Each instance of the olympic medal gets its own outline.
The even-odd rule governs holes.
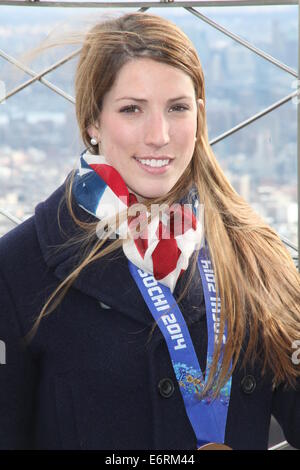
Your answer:
[[[198,448],[197,450],[232,450],[232,448],[224,444],[220,443],[208,443]]]

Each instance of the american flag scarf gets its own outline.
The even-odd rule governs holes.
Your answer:
[[[203,225],[197,215],[198,198],[194,198],[192,205],[179,203],[152,218],[144,230],[139,232],[136,231],[137,225],[141,219],[137,216],[128,216],[126,222],[115,228],[115,233],[123,238],[123,250],[125,255],[131,262],[144,271],[152,274],[155,279],[168,287],[173,293],[178,279],[188,267],[190,257],[195,250],[201,248],[203,244]],[[83,209],[102,221],[111,220],[124,210],[130,214],[133,204],[138,203],[136,195],[130,192],[119,172],[111,165],[107,161],[104,155],[92,155],[87,148],[80,155],[78,167],[76,171],[73,187],[73,194],[78,205]],[[149,214],[145,207],[144,217]]]

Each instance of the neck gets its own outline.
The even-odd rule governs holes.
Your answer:
[[[147,201],[150,198],[146,198],[137,193],[130,188],[128,186],[128,190],[129,192],[134,194],[137,198],[138,202],[142,203]]]

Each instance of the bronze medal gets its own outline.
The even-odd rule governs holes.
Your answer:
[[[198,448],[197,450],[232,450],[232,448],[224,444],[220,443],[208,443]]]

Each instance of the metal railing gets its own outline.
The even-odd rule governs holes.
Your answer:
[[[296,78],[300,77],[300,26],[298,35],[298,72],[259,48],[215,22],[194,8],[198,7],[219,7],[242,6],[265,6],[288,5],[298,5],[298,24],[300,25],[300,0],[217,0],[183,1],[162,0],[158,2],[150,2],[146,1],[136,2],[88,2],[72,1],[68,2],[60,1],[32,0],[0,0],[0,5],[37,7],[92,8],[139,8],[139,11],[146,11],[150,8],[176,8],[181,7],[199,19],[270,63]],[[39,73],[35,72],[5,52],[0,49],[0,56],[32,77],[0,99],[0,104],[27,87],[38,81],[75,105],[75,99],[63,90],[44,78],[49,73],[70,60],[80,53],[80,48]],[[211,146],[223,140],[278,108],[300,94],[298,89],[294,92],[289,94],[218,136],[210,141]],[[298,172],[297,176],[298,198],[298,248],[300,244],[300,147],[300,106],[297,99],[297,116],[298,120],[297,135],[297,156]],[[297,246],[284,237],[281,237],[282,241],[298,255],[292,257],[300,269],[299,259],[300,255]],[[0,213],[16,224],[21,223],[19,219],[4,209],[0,209]],[[288,444],[286,440],[269,448],[269,450],[277,450],[286,448]]]
[[[199,6],[242,6],[265,5],[300,5],[300,0],[288,0],[284,1],[278,0],[267,0],[263,1],[253,0],[207,0],[188,2],[172,2],[168,1],[152,2],[75,2],[63,2],[36,0],[30,0],[6,1],[0,0],[0,5],[37,6],[37,7],[48,6],[99,8],[116,8],[139,7],[143,5],[138,11],[145,11],[152,7],[182,7],[189,12],[201,20],[230,38],[270,63],[296,78],[300,75],[293,69],[250,43],[207,17],[193,8]],[[28,80],[12,90],[0,99],[0,104],[33,83],[39,81],[53,91],[72,103],[75,104],[75,98],[64,91],[44,78],[44,76],[67,62],[80,53],[80,48],[39,73],[35,72],[8,54],[4,51],[0,49],[0,56],[7,61],[19,68],[32,77]],[[299,95],[298,89],[287,95],[276,102],[211,140],[210,143],[212,146],[278,108]],[[297,156],[298,168],[298,200],[299,202],[300,180],[300,149],[298,148]],[[298,204],[298,247],[300,244],[300,209]],[[298,266],[300,269],[299,257],[299,253],[296,246],[291,246],[298,254]],[[300,134],[300,129],[298,129],[298,137]],[[288,245],[288,239],[284,241]],[[300,120],[298,115],[298,126]],[[299,145],[299,136],[297,139]]]

